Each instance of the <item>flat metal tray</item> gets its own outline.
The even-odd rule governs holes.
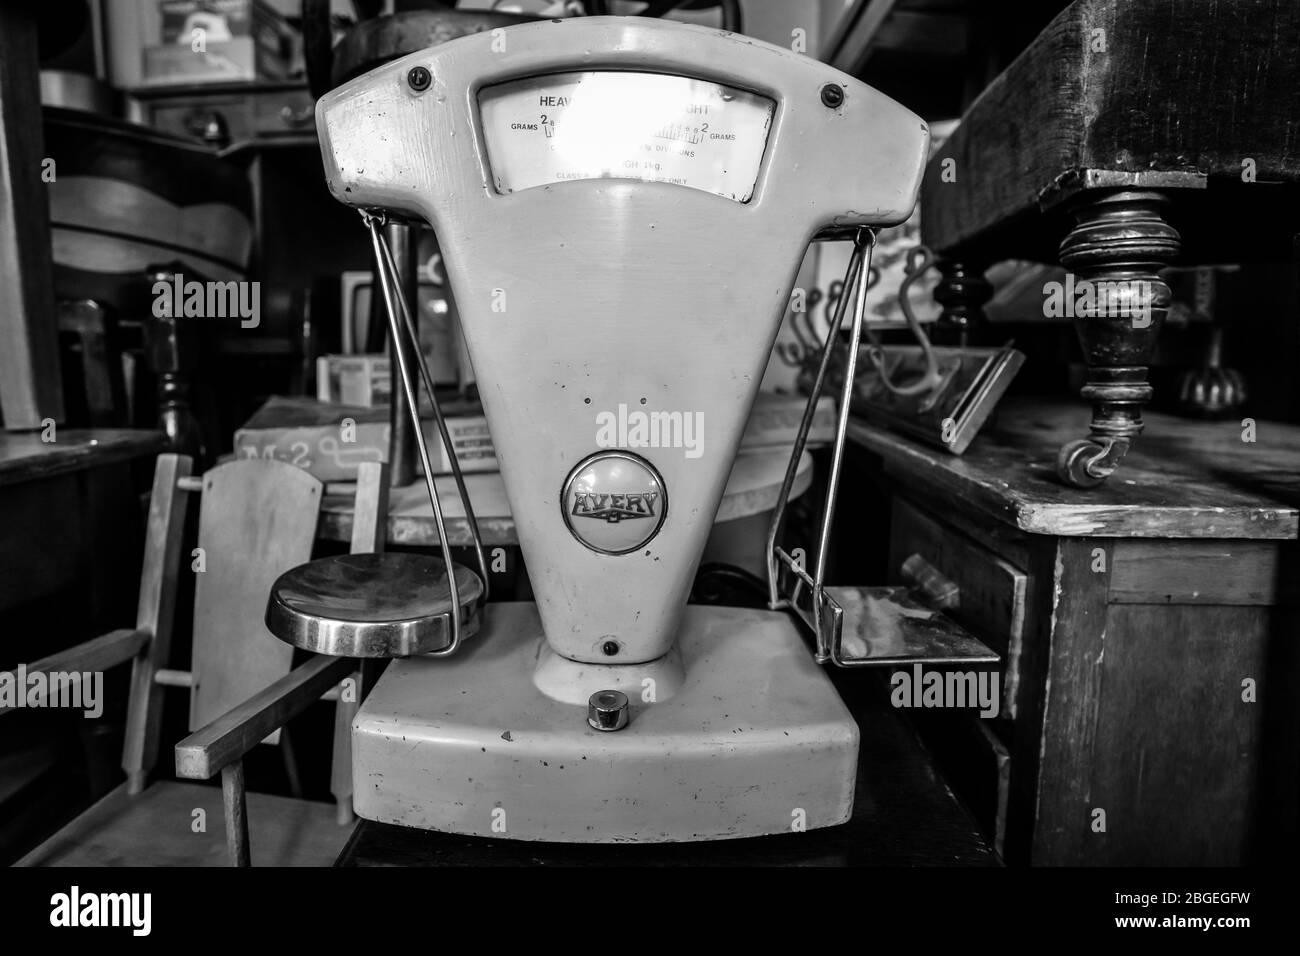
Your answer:
[[[320,654],[362,658],[405,657],[444,650],[451,644],[451,591],[446,564],[438,557],[400,553],[337,555],[299,565],[279,577],[271,589],[265,621],[272,634],[289,644]],[[473,636],[478,626],[477,606],[483,590],[481,580],[470,570],[454,563],[463,637]]]

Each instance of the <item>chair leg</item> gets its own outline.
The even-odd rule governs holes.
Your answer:
[[[291,796],[296,799],[303,799],[303,793],[299,768],[288,725],[281,728],[280,746]]]
[[[1060,261],[1074,280],[1073,319],[1088,367],[1088,379],[1080,395],[1094,405],[1089,437],[1067,443],[1058,453],[1057,472],[1063,482],[1078,488],[1095,487],[1112,474],[1143,427],[1141,411],[1154,392],[1147,382],[1148,366],[1171,299],[1171,291],[1158,272],[1177,257],[1180,250],[1180,234],[1162,218],[1167,196],[1147,189],[1088,193],[1073,209],[1077,223],[1060,246]]]
[[[331,793],[335,797],[337,808],[337,820],[340,826],[350,825],[355,819],[352,797],[353,792],[351,758],[351,724],[357,713],[362,690],[362,675],[359,670],[350,676],[352,683],[350,694],[340,693],[336,708],[331,771]]]
[[[223,802],[228,851],[231,867],[247,867],[251,866],[243,765],[240,759],[228,765],[222,769]]]

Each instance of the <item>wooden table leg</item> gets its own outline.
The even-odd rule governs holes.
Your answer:
[[[1170,289],[1158,273],[1180,254],[1180,234],[1162,218],[1168,197],[1152,189],[1087,192],[1072,208],[1077,223],[1060,246],[1060,259],[1068,274],[1067,297],[1088,368],[1088,379],[1080,395],[1094,405],[1090,436],[1065,444],[1058,453],[1057,472],[1062,481],[1079,488],[1095,487],[1111,475],[1143,427],[1141,411],[1154,392],[1147,382],[1148,366],[1171,299]]]
[[[984,322],[983,307],[993,295],[992,286],[985,277],[983,267],[963,258],[949,257],[940,257],[936,264],[942,275],[932,295],[942,308],[938,321],[939,327],[945,330],[956,330],[958,344],[964,347],[968,342],[971,330]]]

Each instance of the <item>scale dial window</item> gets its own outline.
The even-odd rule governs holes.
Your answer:
[[[560,182],[597,179],[616,179],[669,183],[706,191],[743,204],[752,199],[775,108],[771,99],[743,90],[685,76],[637,72],[587,71],[534,77],[486,87],[477,96],[494,188],[503,194]]]

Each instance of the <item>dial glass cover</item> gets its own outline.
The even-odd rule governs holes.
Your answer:
[[[775,107],[774,101],[754,93],[690,77],[640,72],[589,71],[553,74],[508,82],[481,89],[478,99],[490,167],[496,191],[503,194],[559,182],[608,178],[669,183],[706,191],[740,203],[748,202],[753,194]]]

